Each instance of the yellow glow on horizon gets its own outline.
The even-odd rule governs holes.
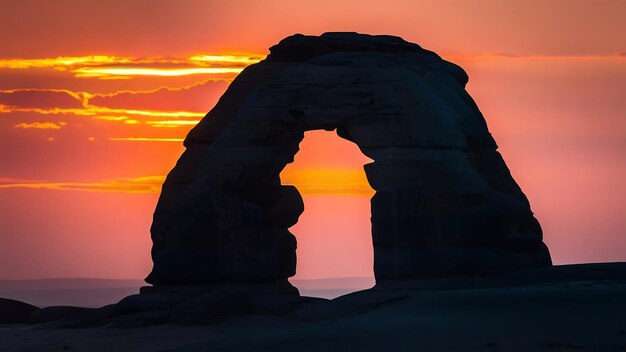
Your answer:
[[[306,168],[304,169],[285,169],[280,175],[282,184],[288,184],[295,185],[302,194],[324,194],[347,195],[371,195],[375,194],[368,182],[362,169],[344,169],[322,168]]]

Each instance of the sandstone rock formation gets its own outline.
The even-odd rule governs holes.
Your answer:
[[[286,164],[291,163],[306,130],[336,130],[339,136],[353,142],[374,162],[365,166],[367,177],[376,193],[371,202],[376,281],[462,276],[485,276],[550,265],[550,256],[542,240],[542,232],[525,196],[510,174],[479,110],[464,88],[469,78],[461,68],[416,45],[393,36],[372,36],[353,33],[327,33],[318,37],[295,35],[281,41],[262,62],[248,67],[236,78],[217,104],[185,139],[186,150],[164,183],[152,226],[154,268],[146,281],[158,286],[190,284],[245,283],[283,283],[296,272],[296,240],[289,230],[303,210],[303,202],[295,186],[281,185],[279,174]]]

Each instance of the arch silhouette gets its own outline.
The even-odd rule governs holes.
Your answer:
[[[376,281],[466,275],[491,275],[525,268],[550,265],[549,253],[543,243],[540,225],[533,216],[528,201],[510,174],[479,110],[464,88],[468,78],[461,68],[418,46],[395,37],[362,35],[353,33],[328,33],[318,37],[296,35],[281,41],[264,61],[246,68],[232,83],[218,103],[185,139],[186,150],[166,179],[155,213],[152,229],[154,267],[147,281],[156,285],[236,282],[251,283],[284,282],[296,272],[295,239],[288,229],[303,211],[302,199],[296,187],[280,185],[279,173],[293,159],[306,130],[335,130],[339,136],[356,144],[373,162],[365,166],[368,181],[376,193],[371,200],[374,270]]]

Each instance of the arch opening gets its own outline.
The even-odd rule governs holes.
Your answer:
[[[294,185],[301,193],[305,208],[297,223],[289,229],[297,239],[297,255],[296,275],[290,279],[291,283],[299,289],[302,295],[330,298],[372,287],[375,282],[373,267],[373,248],[371,230],[371,211],[370,200],[374,192],[367,180],[363,165],[373,161],[360,151],[357,145],[330,132],[322,130],[315,130],[306,132],[292,163],[287,164],[280,175],[282,185]]]

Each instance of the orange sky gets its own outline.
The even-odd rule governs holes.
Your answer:
[[[467,89],[479,105],[509,167],[530,200],[556,263],[599,261],[626,261],[626,93],[626,26],[623,20],[626,2],[572,0],[511,2],[494,0],[285,1],[131,0],[87,1],[20,0],[0,2],[0,278],[80,277],[143,278],[151,268],[149,228],[161,181],[182,151],[181,138],[211,108],[240,69],[265,57],[267,48],[291,33],[319,34],[331,30],[397,35],[436,52],[465,68],[471,78]],[[330,132],[308,132],[295,162],[282,173],[283,183],[295,183],[304,194],[306,211],[292,230],[299,240],[297,277],[308,278],[373,275],[368,202],[372,194],[365,181],[362,165],[368,161],[355,146]]]

